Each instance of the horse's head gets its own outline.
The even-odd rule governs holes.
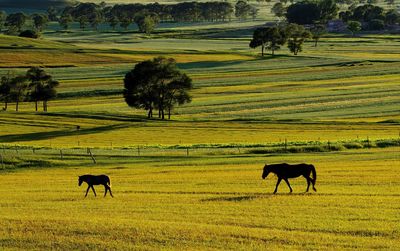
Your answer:
[[[78,180],[78,184],[80,187],[83,182],[83,177],[81,176],[79,176]]]
[[[265,179],[268,175],[270,172],[269,168],[267,164],[266,163],[263,169],[262,178]]]

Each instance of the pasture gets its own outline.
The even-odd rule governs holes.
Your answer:
[[[399,184],[400,80],[399,35],[365,35],[357,37],[329,33],[315,48],[311,40],[304,45],[304,51],[293,57],[284,46],[275,56],[260,57],[259,51],[247,48],[252,29],[265,21],[227,23],[225,24],[167,25],[151,36],[144,36],[135,32],[109,31],[92,32],[74,29],[66,33],[48,29],[40,41],[0,35],[0,74],[20,74],[30,65],[44,66],[60,83],[57,100],[49,102],[49,112],[34,112],[34,104],[27,102],[21,104],[19,113],[12,111],[14,104],[9,104],[9,111],[0,111],[0,195],[0,249],[59,250],[174,250],[222,249],[255,250],[275,249],[302,250],[400,250]],[[122,78],[137,62],[160,55],[175,58],[179,67],[194,80],[193,102],[176,108],[170,121],[146,120],[145,111],[128,108],[122,97]],[[307,182],[302,178],[291,180],[294,194],[289,194],[285,183],[281,184],[277,195],[271,195],[277,179],[272,175],[265,180],[260,179],[264,163],[313,163],[317,169],[317,193],[303,193]],[[103,187],[96,188],[99,197],[94,198],[92,192],[83,200],[86,187],[78,187],[78,174],[109,174],[115,198],[102,198]],[[88,156],[85,148],[90,148],[95,155],[97,165]],[[304,151],[304,147],[312,147],[311,153]],[[317,150],[328,145],[329,151]],[[285,143],[289,149],[281,151]]]
[[[134,249],[144,250],[171,249],[197,250],[202,249],[230,249],[249,250],[281,249],[306,250],[314,249],[327,250],[337,249],[344,250],[396,250],[400,249],[399,234],[399,188],[398,174],[399,147],[382,150],[361,150],[337,153],[265,155],[259,156],[251,155],[138,157],[98,156],[98,166],[83,160],[78,156],[67,156],[61,161],[47,155],[35,158],[50,160],[54,167],[24,168],[17,171],[1,172],[1,189],[0,242],[3,249],[121,250]],[[282,182],[277,195],[271,195],[277,179],[271,175],[265,180],[260,179],[264,162],[274,163],[283,161],[296,163],[303,162],[314,163],[317,169],[317,193],[303,193],[307,182],[302,178],[292,180],[293,194],[288,194],[288,187]],[[78,187],[78,176],[87,173],[104,173],[110,176],[115,198],[102,198],[103,187],[97,187],[98,198],[90,192],[87,198],[83,199],[86,187]]]

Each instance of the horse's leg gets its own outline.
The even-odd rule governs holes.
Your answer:
[[[104,197],[106,196],[108,190],[108,186],[106,185],[104,185],[105,190]]]
[[[291,194],[293,190],[292,189],[287,178],[285,179],[284,179],[288,186],[290,190],[290,192]]]
[[[94,195],[97,196],[97,195],[93,186],[94,185],[91,186],[93,193],[94,191]]]
[[[88,192],[90,188],[90,185],[89,185],[86,191],[85,197],[87,197]]]
[[[317,191],[315,187],[315,179],[311,179],[310,177],[312,183],[313,189],[315,192]]]
[[[113,197],[111,189],[111,187],[107,185],[109,192],[111,196],[112,197]]]
[[[306,192],[310,191],[309,190],[309,187],[311,182],[311,178],[306,176],[303,176],[306,178],[307,182],[307,187]]]
[[[278,177],[278,179],[275,190],[274,189],[274,194],[278,193],[277,192],[278,187],[282,179],[283,178]]]

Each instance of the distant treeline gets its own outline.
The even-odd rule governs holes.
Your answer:
[[[78,3],[76,1],[66,0],[0,0],[0,8],[3,9],[7,8],[24,9],[41,9],[45,10],[51,6],[55,7],[60,8]]]
[[[234,12],[234,8],[230,3],[224,2],[206,2],[202,3],[192,2],[185,2],[169,5],[156,3],[148,4],[141,4],[137,3],[133,4],[118,4],[113,6],[99,5],[92,3],[82,3],[75,6],[70,6],[63,9],[60,16],[65,16],[70,15],[76,21],[83,17],[86,17],[88,21],[95,19],[99,19],[113,23],[123,23],[133,21],[134,17],[140,13],[149,13],[156,14],[161,22],[180,22],[184,21],[188,22],[207,21],[225,21],[230,20]]]

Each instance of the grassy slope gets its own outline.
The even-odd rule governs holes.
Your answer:
[[[37,60],[35,53],[40,54],[42,61],[52,65],[75,64],[79,67],[61,67],[47,69],[62,83],[58,89],[61,99],[50,103],[50,109],[54,116],[32,116],[33,104],[25,103],[21,108],[23,113],[1,113],[0,118],[3,123],[0,136],[4,143],[46,146],[50,145],[74,147],[78,144],[89,146],[108,146],[112,141],[119,146],[154,144],[240,143],[245,142],[257,143],[278,142],[287,137],[291,141],[339,140],[391,138],[398,137],[398,124],[374,124],[379,121],[399,121],[399,64],[397,36],[367,36],[359,38],[348,38],[330,37],[322,39],[318,48],[306,43],[303,53],[296,57],[291,55],[283,48],[276,57],[266,56],[263,60],[257,56],[258,51],[248,50],[248,40],[243,38],[223,39],[145,39],[136,34],[103,33],[97,36],[90,32],[73,31],[69,36],[61,39],[64,43],[45,40],[39,41],[2,36],[0,40],[3,55],[8,53],[13,56],[0,58],[0,65],[9,66],[10,60],[16,60],[20,65]],[[173,118],[179,120],[168,123],[168,128],[159,122],[143,123],[131,123],[132,119],[140,118],[145,113],[127,107],[120,95],[124,73],[131,69],[134,62],[158,55],[171,56],[177,59],[180,68],[189,74],[194,80],[193,103],[176,108]],[[321,133],[321,125],[309,126],[304,130],[304,122],[324,122],[323,126],[330,128]],[[254,127],[230,120],[258,120]],[[47,33],[52,40],[58,40],[62,33]],[[73,129],[79,124],[86,130],[77,135]],[[17,73],[26,70],[7,68],[0,71],[4,73],[11,70]],[[280,120],[299,122],[280,126]],[[10,121],[18,121],[13,128],[9,128]],[[369,122],[364,125],[351,124],[356,122]],[[161,139],[157,134],[161,129],[164,135]],[[64,55],[62,60],[54,54]],[[48,125],[44,129],[35,125]],[[210,128],[224,128],[219,130],[210,130]],[[173,46],[172,50],[167,50],[167,46]],[[200,121],[211,121],[207,125]],[[343,125],[337,122],[351,122]]]

